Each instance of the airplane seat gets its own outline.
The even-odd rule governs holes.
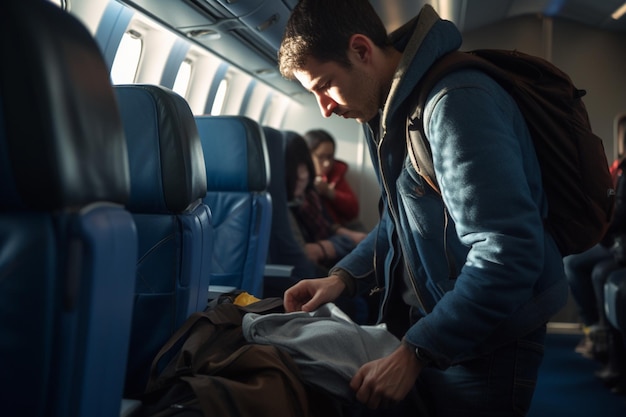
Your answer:
[[[42,1],[5,1],[0,4],[1,53],[4,62],[0,74],[0,375],[2,414],[7,416],[108,417],[118,412],[122,395],[131,324],[137,238],[133,217],[124,207],[129,197],[129,172],[124,133],[107,67],[95,42],[81,22],[51,3]]]
[[[290,267],[287,274],[266,275],[268,294],[274,296],[282,296],[282,291],[284,287],[299,277],[313,277],[317,275],[316,267],[307,257],[299,243],[294,237],[289,220],[285,174],[285,153],[286,139],[283,132],[268,126],[262,126],[266,139],[270,163],[271,177],[269,188],[272,200],[272,226],[267,261],[267,265],[285,265]]]
[[[126,398],[135,398],[145,389],[152,360],[161,347],[191,313],[202,310],[207,306],[210,277],[210,256],[212,249],[211,211],[202,201],[206,193],[206,178],[202,149],[192,112],[184,98],[166,88],[155,85],[121,85],[115,87],[125,132],[129,158],[131,191],[128,205],[137,225],[139,244],[133,318],[125,392]]]
[[[604,307],[606,316],[611,325],[626,335],[626,267],[613,272],[610,274],[604,287],[605,303]]]
[[[263,280],[270,235],[272,202],[268,191],[269,173],[269,163],[266,143],[263,131],[257,122],[243,116],[195,116],[201,140],[205,162],[207,182],[207,194],[204,201],[211,209],[215,243],[213,250],[211,272],[211,287],[232,287],[243,290],[259,298],[263,298]]]

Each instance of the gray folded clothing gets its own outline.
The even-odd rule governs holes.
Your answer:
[[[354,393],[349,386],[350,381],[358,369],[365,363],[387,356],[399,346],[400,341],[386,329],[385,325],[363,326],[355,323],[333,303],[328,303],[312,312],[276,313],[263,315],[248,313],[243,318],[242,326],[244,337],[248,342],[261,344],[274,345],[290,353],[300,370],[305,381],[321,388],[342,400],[350,402],[354,401]]]

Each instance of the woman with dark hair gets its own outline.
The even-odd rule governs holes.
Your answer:
[[[314,129],[305,133],[304,138],[309,148],[315,169],[315,186],[322,199],[325,208],[334,221],[352,229],[362,230],[364,226],[358,221],[359,205],[358,200],[346,178],[348,164],[335,158],[336,143],[333,137],[327,131],[320,129]]]
[[[308,258],[325,271],[353,249],[359,242],[365,238],[366,234],[361,232],[350,230],[332,221],[325,209],[314,184],[315,170],[308,147],[302,136],[292,133],[287,136],[285,152],[286,189],[290,212],[291,227],[296,238],[301,244]]]

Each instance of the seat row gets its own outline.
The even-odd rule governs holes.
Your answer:
[[[210,286],[240,288],[262,298],[267,264],[289,262],[298,274],[307,274],[307,260],[288,229],[283,157],[285,133],[240,116],[193,116],[185,100],[166,88],[152,85],[111,86],[107,68],[93,38],[79,21],[46,1],[4,1],[0,6],[0,28],[4,41],[0,52],[7,62],[25,62],[23,66],[3,66],[0,82],[0,369],[0,400],[7,415],[40,416],[119,416],[121,398],[137,396],[143,390],[150,363],[158,349],[191,313],[206,308]]]

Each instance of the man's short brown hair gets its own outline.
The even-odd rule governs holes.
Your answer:
[[[333,61],[347,67],[351,66],[347,56],[348,44],[351,36],[358,33],[369,37],[377,46],[384,48],[389,44],[386,30],[382,22],[368,0],[301,0],[294,9],[287,23],[278,54],[279,68],[282,75],[288,79],[294,79],[294,71],[300,69],[305,65],[308,58],[312,57],[321,62]]]

